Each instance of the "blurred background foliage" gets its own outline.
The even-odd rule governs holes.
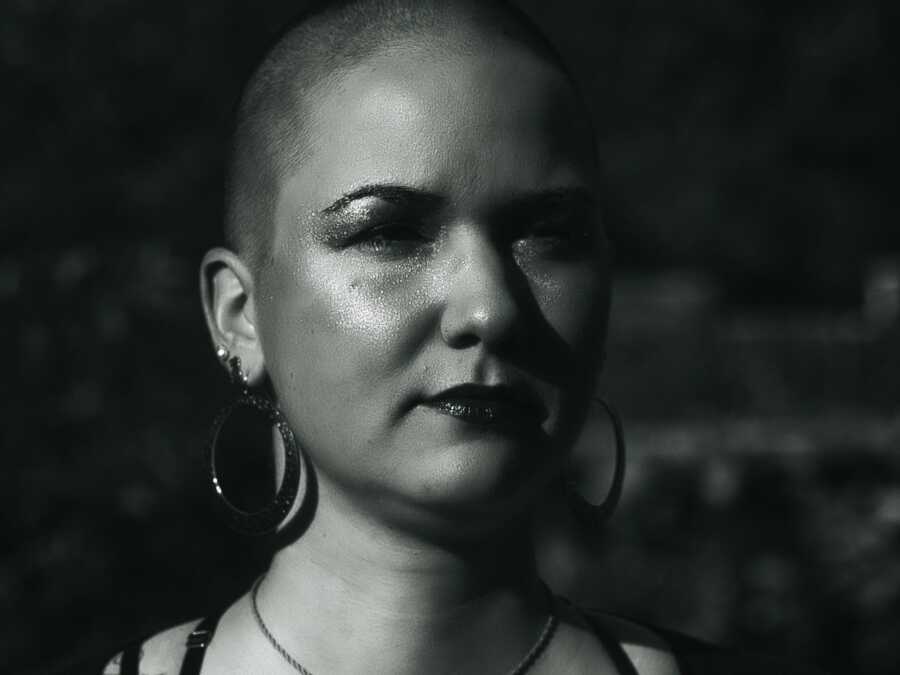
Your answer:
[[[900,359],[900,232],[892,168],[897,150],[896,48],[888,31],[896,9],[885,0],[825,3],[612,1],[522,4],[560,44],[582,82],[595,119],[620,272],[602,389],[624,412],[632,452],[623,505],[607,532],[592,538],[576,533],[560,508],[550,507],[538,537],[544,571],[556,589],[584,601],[706,637],[818,663],[836,673],[888,674],[900,663]],[[200,254],[220,237],[223,158],[229,113],[240,82],[268,37],[296,8],[296,2],[229,0],[217,3],[8,0],[0,9],[2,164],[0,168],[0,342],[4,363],[0,528],[0,672],[49,672],[68,657],[119,644],[129,636],[205,612],[240,592],[267,562],[267,543],[244,541],[220,525],[203,494],[201,452],[208,423],[227,394],[202,326],[194,281]],[[591,425],[584,441],[583,472],[606,475],[592,450],[604,433]]]

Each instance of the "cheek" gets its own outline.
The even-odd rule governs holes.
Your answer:
[[[571,447],[581,429],[590,398],[594,393],[604,353],[610,294],[610,280],[607,266],[581,265],[557,270],[533,283],[532,288],[544,321],[554,335],[538,349],[554,371],[549,378],[556,386],[555,393],[557,409],[548,421],[548,431],[560,448],[565,450]]]
[[[271,295],[273,299],[266,334],[271,337],[271,344],[265,344],[268,365],[276,382],[276,391],[285,392],[278,384],[314,387],[318,400],[340,398],[346,400],[390,383],[391,375],[400,371],[419,347],[424,331],[424,297],[409,281],[415,270],[393,270],[389,273],[361,269],[339,256],[307,256],[293,269],[280,274]]]
[[[592,351],[602,351],[605,342],[610,296],[610,278],[606,265],[583,263],[555,268],[550,274],[538,274],[533,277],[532,290],[543,317],[554,332],[574,355],[585,359]]]

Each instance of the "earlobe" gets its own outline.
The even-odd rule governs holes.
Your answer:
[[[207,252],[200,265],[200,289],[205,318],[214,349],[224,347],[230,353],[239,357],[251,383],[259,379],[264,371],[264,361],[256,325],[256,314],[253,276],[249,269],[236,254],[226,248],[214,248]]]

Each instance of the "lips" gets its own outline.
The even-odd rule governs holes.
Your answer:
[[[540,424],[547,416],[547,412],[540,398],[528,388],[505,385],[496,385],[492,386],[472,384],[465,384],[449,388],[425,400],[423,404],[439,413],[447,415],[469,423],[485,425],[519,425],[530,426]]]

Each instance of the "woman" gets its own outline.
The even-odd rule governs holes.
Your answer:
[[[501,3],[359,0],[321,5],[290,28],[267,54],[244,90],[235,132],[226,226],[229,247],[209,250],[202,263],[202,296],[213,348],[250,400],[277,424],[275,450],[282,498],[254,518],[225,506],[234,523],[248,532],[278,527],[285,542],[258,583],[220,615],[166,630],[125,651],[106,666],[109,673],[151,673],[633,673],[663,675],[691,672],[738,672],[739,663],[671,636],[609,616],[589,615],[551,596],[535,574],[529,523],[546,490],[561,479],[567,453],[585,416],[602,359],[610,292],[610,258],[598,212],[596,165],[587,113],[559,59],[525,18]]]

